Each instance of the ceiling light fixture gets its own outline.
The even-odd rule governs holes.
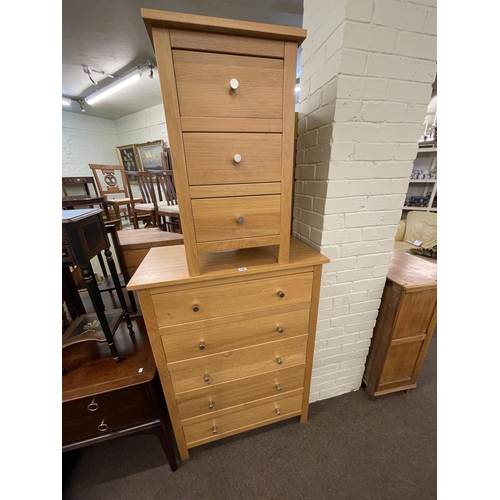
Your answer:
[[[300,86],[298,85],[296,85],[295,90],[295,92],[299,92],[300,90]]]
[[[85,98],[85,102],[90,105],[94,104],[104,98],[140,79],[142,75],[142,71],[138,68],[130,73],[122,77],[117,79],[109,85],[96,92]]]
[[[82,112],[85,112],[85,109],[83,105],[84,105],[84,100],[77,100],[78,103]]]
[[[98,85],[98,84],[92,77],[92,72],[100,74],[106,76],[106,77],[115,78],[114,76],[103,71],[90,68],[84,64],[83,68],[84,74],[85,72],[88,76],[93,85]]]
[[[71,99],[62,97],[62,105],[67,106],[71,105]]]

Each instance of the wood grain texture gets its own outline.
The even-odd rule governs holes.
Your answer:
[[[306,357],[306,365],[304,377],[304,387],[301,418],[300,419],[301,423],[307,422],[308,416],[309,401],[310,389],[313,365],[318,314],[321,285],[322,265],[318,265],[314,267],[312,288],[311,305],[308,321],[308,337]]]
[[[186,423],[184,427],[189,447],[196,446],[263,425],[293,417],[300,414],[300,405],[302,398],[301,390],[281,396],[277,396],[270,401],[256,401],[228,410],[224,410],[217,416],[203,416]],[[213,434],[213,427],[217,426],[217,434]],[[281,414],[277,414],[278,408]]]
[[[137,231],[133,230],[123,230],[117,232],[118,239],[123,251],[142,249],[149,249],[154,247],[174,245],[183,243],[183,235],[178,233],[169,232],[163,231],[158,228],[144,228]]]
[[[249,281],[242,283],[237,282],[223,285],[152,295],[155,316],[159,327],[197,321],[209,318],[234,315],[242,312],[254,310],[263,310],[293,303],[300,303],[311,300],[312,273],[297,274],[274,278],[266,278]],[[284,292],[284,297],[277,296],[279,291]],[[196,304],[199,309],[196,313],[193,309]]]
[[[189,182],[190,186],[197,185],[251,183],[281,181],[281,157],[282,153],[281,134],[216,133],[183,133],[184,145]],[[233,159],[238,153],[241,157],[241,161],[237,164]]]
[[[381,302],[363,378],[368,396],[373,397],[397,391],[407,390],[415,387],[419,372],[436,325],[437,302],[435,265],[409,255],[410,259],[402,256],[402,252],[394,250]],[[407,264],[416,272],[408,274]]]
[[[170,32],[172,48],[210,52],[227,53],[233,54],[280,58],[284,58],[284,42],[282,41],[267,39],[259,39],[254,37],[238,36],[197,31],[191,31],[170,29]]]
[[[152,35],[153,27],[174,28],[179,29],[220,33],[225,34],[263,38],[267,39],[288,40],[301,44],[307,35],[307,30],[300,28],[245,21],[213,17],[141,8],[141,14],[152,43],[156,50],[155,40]]]
[[[269,316],[254,315],[250,320],[246,319],[228,322],[222,325],[205,326],[198,328],[194,326],[187,331],[172,333],[165,329],[160,331],[164,348],[167,355],[168,362],[180,361],[185,359],[200,358],[213,354],[277,340],[281,340],[301,335],[308,334],[309,308],[291,312],[276,314]],[[199,349],[201,343],[203,348]]]
[[[168,367],[174,389],[176,393],[198,389],[210,385],[214,385],[271,371],[281,368],[285,368],[305,363],[307,335],[291,338],[211,355],[205,357],[169,363]],[[205,374],[209,374],[209,382],[204,380]],[[282,360],[281,365],[277,363],[278,358]]]
[[[198,117],[200,116],[188,117],[185,116],[180,118],[183,132],[232,132],[281,133],[282,131],[282,119],[250,118],[241,118],[235,117],[231,118],[217,117]]]
[[[261,246],[265,246],[278,245],[280,242],[280,235],[275,235],[273,236],[254,236],[246,238],[234,239],[230,239],[210,242],[198,243],[198,248],[200,252],[217,252],[237,249],[254,248]]]
[[[192,212],[187,173],[180,120],[179,106],[169,34],[168,30],[153,28],[152,33],[156,53],[157,63],[165,115],[168,128],[172,166],[176,182],[176,186],[183,236],[186,246],[186,257],[190,275],[200,275],[198,255]]]
[[[290,249],[289,247],[291,228],[293,184],[294,170],[294,133],[295,99],[296,66],[297,54],[297,44],[292,42],[285,42],[285,51],[283,81],[283,105],[282,109],[283,115],[282,158],[282,176],[281,185],[282,189],[281,204],[281,225],[280,229],[281,241],[279,250],[278,263],[283,264],[288,262]]]
[[[281,194],[281,184],[278,182],[258,183],[246,184],[246,183],[227,185],[217,185],[195,186],[190,186],[191,199],[201,198],[218,198],[238,196],[250,196],[274,194]]]
[[[180,416],[175,400],[175,395],[170,375],[167,368],[167,364],[161,339],[158,334],[158,326],[152,303],[150,293],[146,290],[142,290],[138,292],[138,297],[146,326],[155,362],[157,368],[169,413],[180,457],[183,461],[189,458],[185,437],[182,428]]]
[[[176,394],[176,401],[183,420],[206,414],[212,414],[221,410],[253,401],[287,393],[298,389],[302,389],[304,380],[304,365],[298,365],[292,367],[229,382],[206,387],[193,391]]]
[[[283,60],[221,54],[173,50],[172,53],[179,100],[180,114],[184,116],[252,118],[282,118],[283,68]],[[233,77],[240,83],[236,90],[231,90],[230,81]]]
[[[405,290],[414,292],[422,289],[433,288],[437,287],[437,264],[429,262],[407,253],[394,249],[392,252],[392,256],[388,271],[387,277],[399,285]]]
[[[247,276],[264,273],[285,273],[295,269],[302,269],[313,265],[329,263],[330,259],[291,236],[290,250],[291,248],[289,264],[279,265],[277,261],[277,247],[266,247],[201,254],[200,259],[202,274],[197,276],[189,276],[184,246],[180,245],[177,246],[151,249],[127,286],[127,290],[150,289],[153,294],[155,289],[160,289],[167,286],[201,283],[208,283],[215,279],[236,279],[243,274]],[[246,271],[240,271],[243,267]]]
[[[192,200],[192,205],[195,227],[196,241],[199,243],[232,239],[239,239],[275,235],[279,235],[280,227],[280,195],[264,195],[263,196],[199,199]],[[238,222],[238,217],[243,217],[243,223]]]

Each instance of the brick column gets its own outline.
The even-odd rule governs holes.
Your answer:
[[[332,259],[324,268],[311,392],[311,402],[356,390],[360,387],[396,233],[425,116],[436,74],[436,0],[305,0],[303,23],[309,34],[303,45],[294,202],[293,234]]]

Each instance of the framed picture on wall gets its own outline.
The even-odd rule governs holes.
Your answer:
[[[125,171],[139,171],[138,156],[137,150],[135,145],[127,145],[125,146],[121,146],[116,148],[120,164],[124,167]],[[130,180],[134,182],[135,178],[132,178]]]
[[[152,169],[165,169],[163,156],[164,148],[164,140],[159,140],[135,145],[137,150],[138,164],[139,169],[144,171]]]

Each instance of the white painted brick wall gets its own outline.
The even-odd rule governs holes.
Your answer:
[[[299,117],[293,229],[294,235],[329,257],[332,261],[324,266],[310,401],[315,401],[359,389],[377,316],[391,254],[421,130],[436,73],[436,0],[305,0],[303,25],[309,32],[303,46]]]

